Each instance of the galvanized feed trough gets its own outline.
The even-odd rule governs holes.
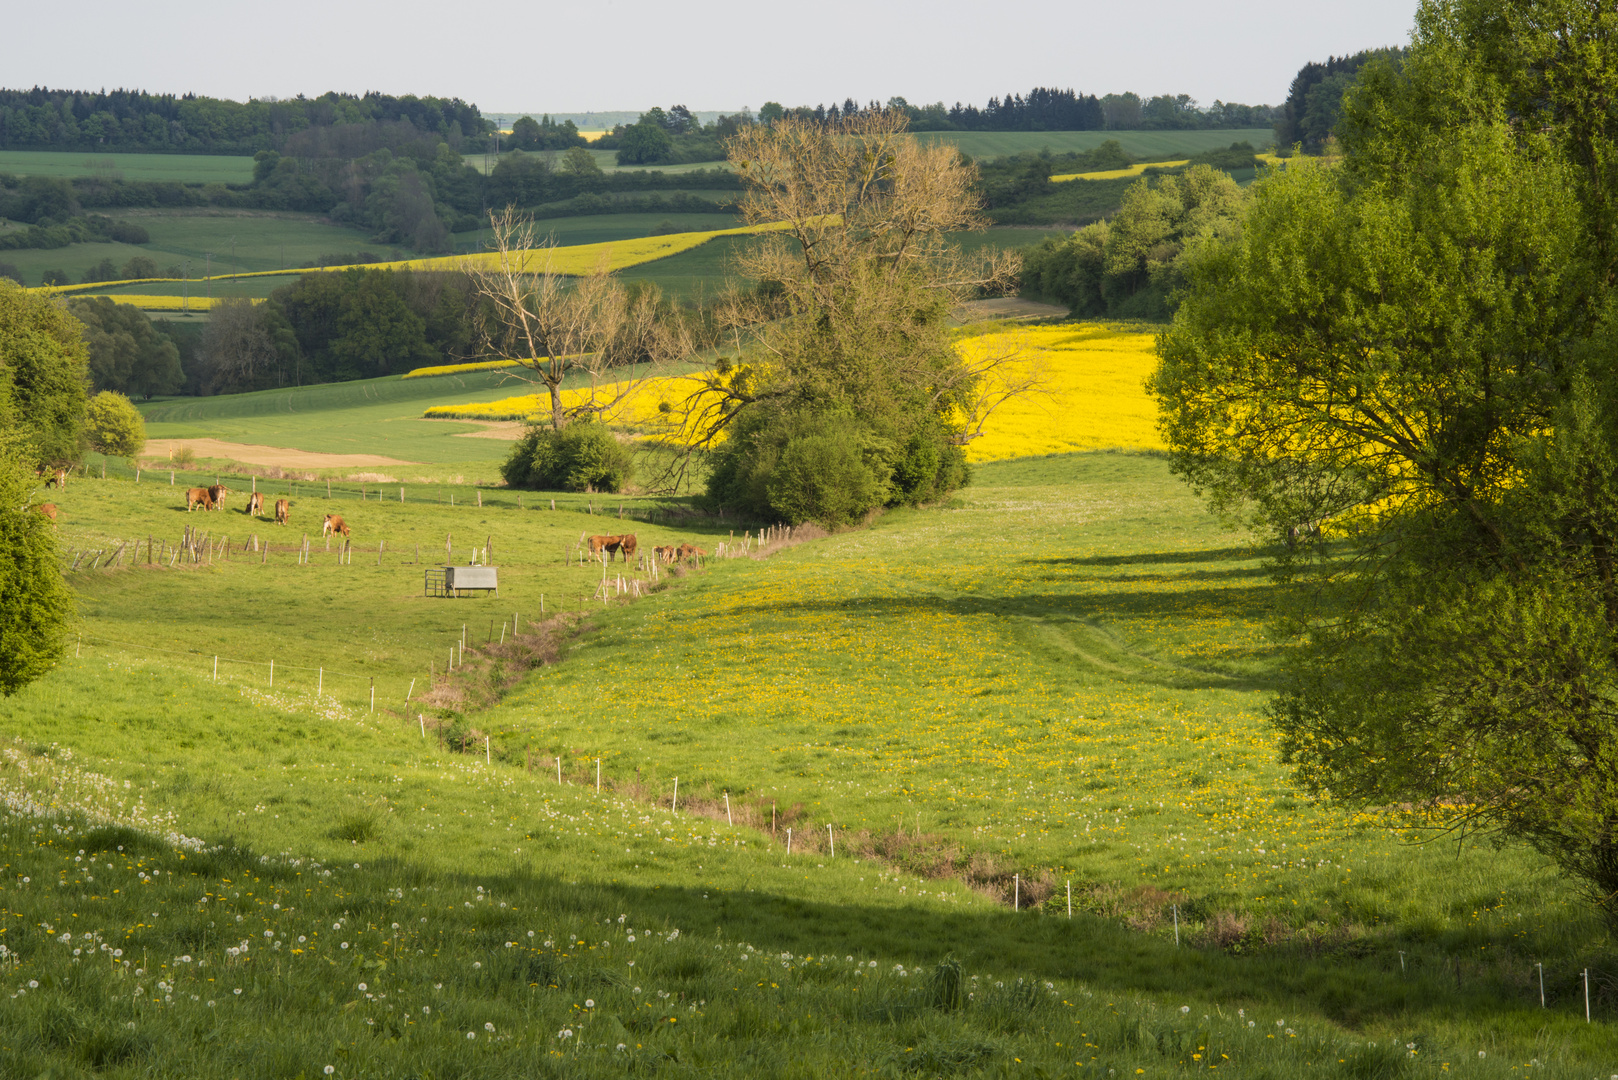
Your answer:
[[[429,569],[425,571],[425,595],[430,596],[457,597],[475,592],[498,592],[497,566],[446,566],[441,569]]]

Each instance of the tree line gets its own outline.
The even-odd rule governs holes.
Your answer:
[[[993,97],[982,107],[964,103],[916,105],[899,96],[884,102],[871,101],[863,105],[853,98],[829,105],[785,107],[770,101],[760,108],[759,119],[768,124],[787,114],[807,123],[835,123],[870,111],[897,110],[905,114],[911,131],[1028,131],[1229,129],[1270,126],[1279,112],[1269,105],[1245,105],[1217,101],[1205,108],[1187,94],[1166,94],[1143,98],[1133,92],[1087,95],[1066,89],[1036,87],[1027,93]]]
[[[265,98],[239,102],[196,95],[155,94],[129,89],[95,92],[37,87],[27,90],[0,89],[0,149],[112,152],[172,152],[249,155],[265,149],[284,150],[289,140],[322,132],[357,137],[367,128],[404,125],[459,149],[464,140],[485,137],[493,128],[475,106],[456,98],[407,95],[326,93],[314,98]]]

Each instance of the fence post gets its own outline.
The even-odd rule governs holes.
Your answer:
[[[213,681],[217,682],[218,662],[218,657],[217,654],[214,658],[213,667]]]
[[[323,694],[323,668],[319,668],[317,671],[317,699]]]
[[[269,662],[269,686],[273,688],[274,662],[273,657]]]

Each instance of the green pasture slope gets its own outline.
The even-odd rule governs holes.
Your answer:
[[[532,385],[497,370],[411,379],[391,377],[215,397],[166,399],[138,405],[147,421],[149,438],[206,438],[324,453],[381,455],[420,465],[474,467],[483,483],[497,483],[497,464],[505,456],[506,444],[497,440],[461,436],[487,429],[482,424],[421,418],[430,405],[489,401],[532,392]],[[421,474],[437,477],[442,470],[400,468],[403,481]]]
[[[215,276],[294,267],[330,255],[369,251],[382,258],[408,257],[412,254],[374,243],[365,231],[323,223],[315,215],[275,212],[194,209],[188,210],[130,210],[113,215],[145,227],[152,239],[145,245],[110,243],[75,244],[59,249],[23,249],[0,252],[0,259],[18,266],[29,284],[35,284],[44,269],[66,270],[77,282],[87,270],[109,257],[118,268],[134,256],[149,256],[161,269],[190,262],[190,275],[200,280],[209,268]],[[264,295],[287,281],[272,278],[213,282],[213,295]],[[180,284],[151,282],[121,289],[163,295],[180,295]],[[201,280],[191,282],[191,295],[204,295],[209,285]]]
[[[65,178],[80,176],[115,176],[130,180],[153,181],[178,181],[190,183],[248,183],[252,181],[254,162],[251,156],[122,153],[100,154],[79,152],[0,150],[0,172],[23,176],[43,176]]]
[[[0,704],[3,974],[0,1056],[6,1075],[371,1076],[1164,1076],[1204,1069],[1245,1077],[1603,1077],[1613,1070],[1613,948],[1591,912],[1529,852],[1412,845],[1366,818],[1290,790],[1259,712],[1274,680],[1262,555],[1218,528],[1158,458],[1092,454],[990,465],[947,507],[890,513],[872,526],[753,559],[716,560],[639,599],[592,599],[603,570],[564,561],[579,534],[635,529],[642,547],[685,540],[713,551],[732,523],[651,524],[652,502],[588,497],[487,492],[482,507],[430,485],[367,491],[299,485],[291,530],[248,521],[238,509],[186,515],[167,481],[77,480],[56,494],[70,554],[149,534],[172,546],[187,523],[232,546],[210,564],[75,570],[84,640],[54,673]],[[449,713],[418,700],[466,635],[462,690],[503,680],[513,622],[536,644],[542,593],[556,662],[528,675],[493,709]],[[420,566],[436,560],[448,533],[455,561],[490,543],[503,578],[499,598],[423,599]],[[297,538],[332,508],[355,526],[349,563],[317,538],[309,565],[298,565]],[[1593,970],[1592,1024],[1585,1024],[1579,971]],[[266,556],[239,550],[253,532],[278,542]],[[1543,962],[1548,1007],[1541,1009],[1534,964]]]

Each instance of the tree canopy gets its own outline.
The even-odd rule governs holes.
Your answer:
[[[744,274],[766,285],[729,305],[736,358],[724,358],[681,410],[696,446],[716,448],[708,495],[717,502],[779,520],[844,524],[883,504],[929,500],[966,482],[964,451],[1000,356],[970,361],[956,348],[950,316],[959,300],[1010,284],[1016,260],[1002,255],[980,264],[965,260],[948,237],[952,231],[981,227],[974,171],[951,147],[922,144],[907,134],[903,112],[866,112],[832,127],[785,117],[771,125],[746,127],[731,142],[731,163],[749,185],[742,211],[749,222],[781,222],[784,227],[766,234],[739,260]]]
[[[0,429],[20,436],[22,448],[15,452],[34,455],[36,464],[64,464],[78,461],[82,453],[86,388],[86,347],[81,336],[83,325],[56,302],[29,293],[6,279],[0,279]]]
[[[1609,88],[1618,81],[1618,13],[1574,0],[1427,0],[1403,66],[1373,58],[1346,97],[1337,130],[1346,155],[1340,167],[1301,162],[1255,186],[1239,234],[1200,249],[1188,269],[1190,289],[1160,347],[1161,364],[1153,379],[1175,467],[1223,512],[1282,540],[1276,568],[1288,596],[1284,625],[1297,637],[1273,711],[1285,758],[1309,789],[1402,812],[1413,824],[1525,840],[1582,884],[1618,926],[1618,582],[1612,567],[1618,536],[1618,268],[1614,246],[1618,113]]]
[[[83,336],[88,350],[89,372],[94,388],[101,391],[112,391],[150,399],[153,395],[176,393],[186,385],[178,350],[170,338],[155,327],[138,308],[118,304],[106,297],[73,298],[68,303],[69,311],[84,324]]]

